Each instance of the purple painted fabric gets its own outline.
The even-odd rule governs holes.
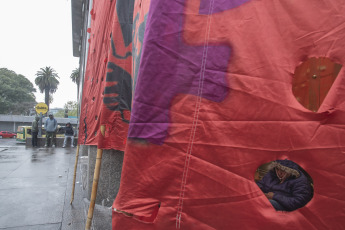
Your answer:
[[[198,95],[199,84],[201,83],[200,76],[204,76],[203,82],[202,97],[217,102],[221,102],[226,96],[228,92],[228,87],[225,79],[225,75],[230,58],[230,47],[223,44],[216,45],[211,43],[206,49],[204,46],[190,46],[185,44],[182,39],[183,23],[185,0],[171,1],[152,0],[147,22],[140,66],[133,104],[128,138],[135,138],[144,139],[155,144],[163,144],[170,123],[169,112],[172,100],[176,95],[181,93],[185,94]],[[206,61],[205,72],[202,67],[203,57]]]
[[[214,0],[213,3],[213,8],[212,13],[217,13],[231,9],[232,9],[241,5],[249,1],[250,0]],[[205,15],[210,14],[210,6],[212,2],[212,0],[201,0],[200,5],[199,13]]]

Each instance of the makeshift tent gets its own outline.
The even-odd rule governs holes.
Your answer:
[[[314,112],[301,104],[294,95],[293,85],[296,68],[313,59],[326,58],[337,66],[345,64],[345,5],[343,0],[301,0],[297,1],[241,0],[232,1],[224,0],[140,0],[135,2],[133,32],[134,36],[133,49],[135,54],[133,67],[135,89],[132,106],[132,111],[119,194],[113,204],[113,229],[317,229],[344,229],[345,220],[345,185],[342,181],[345,173],[345,126],[345,73],[344,67],[339,70],[334,82],[328,85],[327,94]],[[291,212],[276,212],[254,181],[255,172],[260,165],[278,159],[289,159],[300,165],[314,180],[314,197],[306,206]],[[306,67],[305,74],[318,80],[324,75],[309,74]],[[322,71],[324,65],[318,64],[317,70]]]
[[[88,215],[85,229],[90,229],[97,193],[103,149],[111,149],[124,151],[126,143],[132,100],[132,29],[134,0],[126,0],[108,1],[94,0],[91,12],[91,27],[86,30],[90,33],[88,57],[84,83],[80,117],[79,136],[79,144],[88,145],[98,145],[93,182]],[[72,204],[74,193],[74,188],[73,186],[71,202]],[[78,158],[77,153],[76,162]]]
[[[132,97],[132,32],[133,10],[134,0],[102,1],[94,0],[91,12],[91,26],[88,30],[90,34],[90,46],[88,56],[85,78],[80,119],[79,137],[79,144],[92,145],[97,145],[99,149],[112,149],[124,151],[127,135],[130,116]]]
[[[99,135],[98,148],[103,149],[114,149],[124,151],[127,136],[132,99],[132,32],[133,10],[134,0],[116,0],[116,9],[112,17],[112,25],[110,37],[110,47],[107,62],[108,60],[105,86],[103,94],[103,100],[101,116],[101,131],[102,135]]]
[[[87,59],[87,64],[85,72],[82,97],[82,101],[80,113],[79,132],[78,144],[85,145],[97,145],[100,127],[100,120],[106,72],[107,72],[107,62],[108,52],[110,45],[110,38],[112,18],[115,10],[115,4],[111,1],[99,1],[95,0],[93,3],[91,12],[91,24],[87,31],[90,33],[89,43],[89,47]]]

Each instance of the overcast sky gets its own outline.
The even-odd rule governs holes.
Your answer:
[[[70,76],[73,70],[78,67],[79,58],[73,57],[72,42],[71,5],[71,0],[0,0],[0,7],[1,11],[0,16],[0,68],[7,68],[25,76],[33,83],[37,90],[35,94],[37,102],[44,102],[44,94],[41,94],[34,83],[35,75],[40,69],[46,66],[52,67],[58,74],[60,83],[57,91],[53,96],[54,100],[50,107],[63,107],[67,101],[77,101],[77,85],[70,80]]]

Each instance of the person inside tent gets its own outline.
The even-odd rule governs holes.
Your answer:
[[[312,199],[313,195],[313,188],[309,178],[305,175],[305,171],[292,161],[288,160],[276,160],[271,163],[269,167],[266,175],[259,181],[257,181],[257,184],[269,200],[273,207],[278,211],[293,211],[304,206]]]

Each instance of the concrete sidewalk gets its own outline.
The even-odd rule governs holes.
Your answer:
[[[88,210],[89,202],[86,198],[87,196],[87,182],[88,156],[80,156],[79,158],[75,190],[74,200],[72,205],[70,205],[75,160],[76,148],[36,148],[26,147],[22,144],[16,144],[15,139],[0,139],[0,197],[1,201],[0,210],[0,229],[19,230],[62,230],[71,229],[80,230],[85,229],[86,218]],[[111,209],[107,207],[96,205],[93,220],[92,229],[102,230],[111,229]]]

